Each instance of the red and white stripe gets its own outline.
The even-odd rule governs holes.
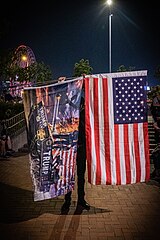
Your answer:
[[[71,181],[71,178],[76,175],[75,174],[76,156],[76,152],[75,154],[74,150],[72,146],[69,150],[63,150],[62,154],[63,164],[63,168],[62,172],[63,180],[61,182],[61,187],[67,187]]]
[[[85,81],[85,97],[86,135],[88,176],[88,181],[92,184],[96,185],[103,184],[117,185],[130,184],[149,180],[150,174],[149,144],[148,135],[148,123],[122,124],[114,124],[114,115],[112,78],[117,76],[122,77],[124,73],[111,73],[109,74],[102,74],[86,76]],[[146,71],[138,71],[137,74],[146,74]],[[126,72],[125,75],[126,77],[133,72]]]

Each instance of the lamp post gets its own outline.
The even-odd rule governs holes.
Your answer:
[[[109,71],[111,74],[112,68],[112,18],[113,14],[111,13],[111,9],[110,7],[112,3],[112,0],[107,0],[106,3],[109,7]]]

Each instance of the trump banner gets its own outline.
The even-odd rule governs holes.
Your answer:
[[[79,110],[82,90],[83,78],[78,78],[69,81],[48,85],[24,88],[23,95],[23,101],[27,127],[27,132],[29,148],[30,169],[34,191],[34,201],[36,201],[53,198],[65,194],[74,189],[77,148],[79,121]]]
[[[142,71],[122,72],[86,76],[85,81],[85,92],[86,140],[88,175],[88,182],[95,185],[102,184],[120,185],[148,181],[150,176],[149,142],[148,133],[147,110],[147,97],[146,90],[147,70]]]

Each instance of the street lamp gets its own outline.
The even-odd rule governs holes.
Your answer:
[[[112,62],[111,47],[111,42],[112,44],[111,40],[112,40],[111,35],[112,31],[111,33],[112,28],[111,30],[112,24],[111,23],[113,22],[111,22],[113,14],[111,12],[111,8],[110,7],[112,4],[112,0],[107,0],[106,3],[109,7],[109,71],[111,74],[112,68],[111,64]]]

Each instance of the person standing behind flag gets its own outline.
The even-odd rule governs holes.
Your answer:
[[[86,202],[85,197],[85,193],[84,189],[85,185],[85,181],[86,163],[86,148],[85,129],[85,108],[84,89],[84,83],[83,81],[82,93],[81,97],[80,110],[79,130],[78,139],[77,158],[76,160],[77,162],[77,184],[78,190],[77,188],[78,193],[78,197],[77,206],[83,207],[81,208],[83,209],[90,210],[90,205]],[[62,214],[68,212],[71,204],[71,200],[72,190],[65,195],[65,201],[63,205],[62,204],[61,212]],[[59,81],[60,82],[66,80],[64,79],[66,78],[62,77],[58,79]]]
[[[151,106],[151,111],[153,118],[154,122],[156,122],[158,116],[159,118],[160,116],[160,94],[159,91],[153,99]]]

